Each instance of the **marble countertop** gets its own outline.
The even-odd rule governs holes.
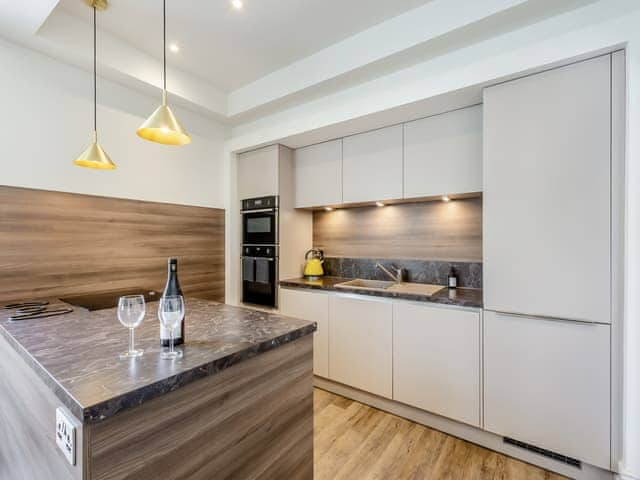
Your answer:
[[[144,355],[136,359],[120,360],[118,356],[128,346],[128,330],[119,323],[115,308],[91,311],[74,306],[74,312],[61,316],[12,322],[7,319],[8,311],[0,309],[0,333],[56,394],[61,401],[77,418],[86,423],[100,421],[119,412],[171,391],[200,378],[211,375],[242,361],[314,332],[316,328],[315,323],[276,314],[236,307],[205,300],[186,298],[187,315],[185,321],[186,343],[177,348],[183,349],[183,358],[175,360],[160,359],[159,324],[157,317],[157,302],[147,303],[146,316],[135,332],[136,348],[144,348]],[[67,305],[56,299],[49,299],[53,305]]]
[[[339,277],[324,276],[317,280],[312,280],[305,278],[297,278],[280,281],[280,287],[315,289],[372,296],[394,298],[433,303],[475,308],[483,308],[483,295],[481,289],[462,288],[452,289],[444,288],[431,296],[411,294],[393,291],[375,290],[365,290],[358,288],[339,288],[335,285],[354,279]]]

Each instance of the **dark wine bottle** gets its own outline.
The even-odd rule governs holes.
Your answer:
[[[183,295],[178,279],[177,268],[177,258],[168,258],[168,275],[166,284],[162,296],[174,296]],[[185,340],[185,322],[183,317],[180,325],[174,330],[174,344],[177,345],[183,344]],[[170,347],[170,331],[160,326],[160,342],[163,347]],[[158,316],[161,314],[158,310]]]
[[[455,270],[453,266],[450,266],[450,268],[448,276],[448,288],[451,289],[456,289],[458,285],[458,277]]]

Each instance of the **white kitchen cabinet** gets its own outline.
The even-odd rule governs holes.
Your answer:
[[[314,374],[320,376],[325,377],[329,377],[329,343],[329,296],[324,293],[280,288],[279,297],[280,312],[284,315],[299,318],[317,323],[317,330],[314,334],[313,349],[313,365]]]
[[[392,304],[386,301],[331,295],[329,299],[329,379],[387,398],[392,398]]]
[[[482,192],[482,106],[472,106],[404,124],[404,198],[427,197],[448,194]]]
[[[505,315],[484,311],[484,425],[489,431],[572,457],[606,469],[610,469],[610,325],[604,325]]]
[[[381,200],[403,198],[403,128],[401,124],[343,138],[343,199],[344,203],[357,202],[371,202]]]
[[[480,427],[480,313],[447,308],[397,302],[393,306],[393,399],[397,401],[475,426]]]
[[[483,253],[485,307],[489,310],[610,323],[611,183],[611,62],[609,54],[600,57],[490,87],[484,90],[484,148]]]
[[[238,197],[240,200],[258,197],[275,195],[279,194],[279,145],[273,145],[237,155],[237,175]]]
[[[295,150],[295,208],[302,208],[342,204],[342,139],[331,141],[305,147]]]

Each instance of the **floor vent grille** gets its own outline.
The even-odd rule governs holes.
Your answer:
[[[504,443],[518,447],[538,454],[572,466],[577,468],[581,468],[581,463],[579,460],[548,450],[507,437],[503,437]]]

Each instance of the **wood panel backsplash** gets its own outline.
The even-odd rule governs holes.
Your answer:
[[[334,210],[330,212],[316,211],[313,216],[313,237],[314,247],[321,248],[327,257],[415,259],[475,262],[482,262],[482,198],[471,198],[451,201],[447,203],[439,201],[388,205],[384,207],[366,207]]]
[[[178,205],[0,186],[0,301],[96,292],[137,287],[162,289],[166,280],[167,258],[174,256],[179,259],[179,278],[184,294],[224,302],[224,272],[225,268],[224,233],[224,209],[219,209]]]

